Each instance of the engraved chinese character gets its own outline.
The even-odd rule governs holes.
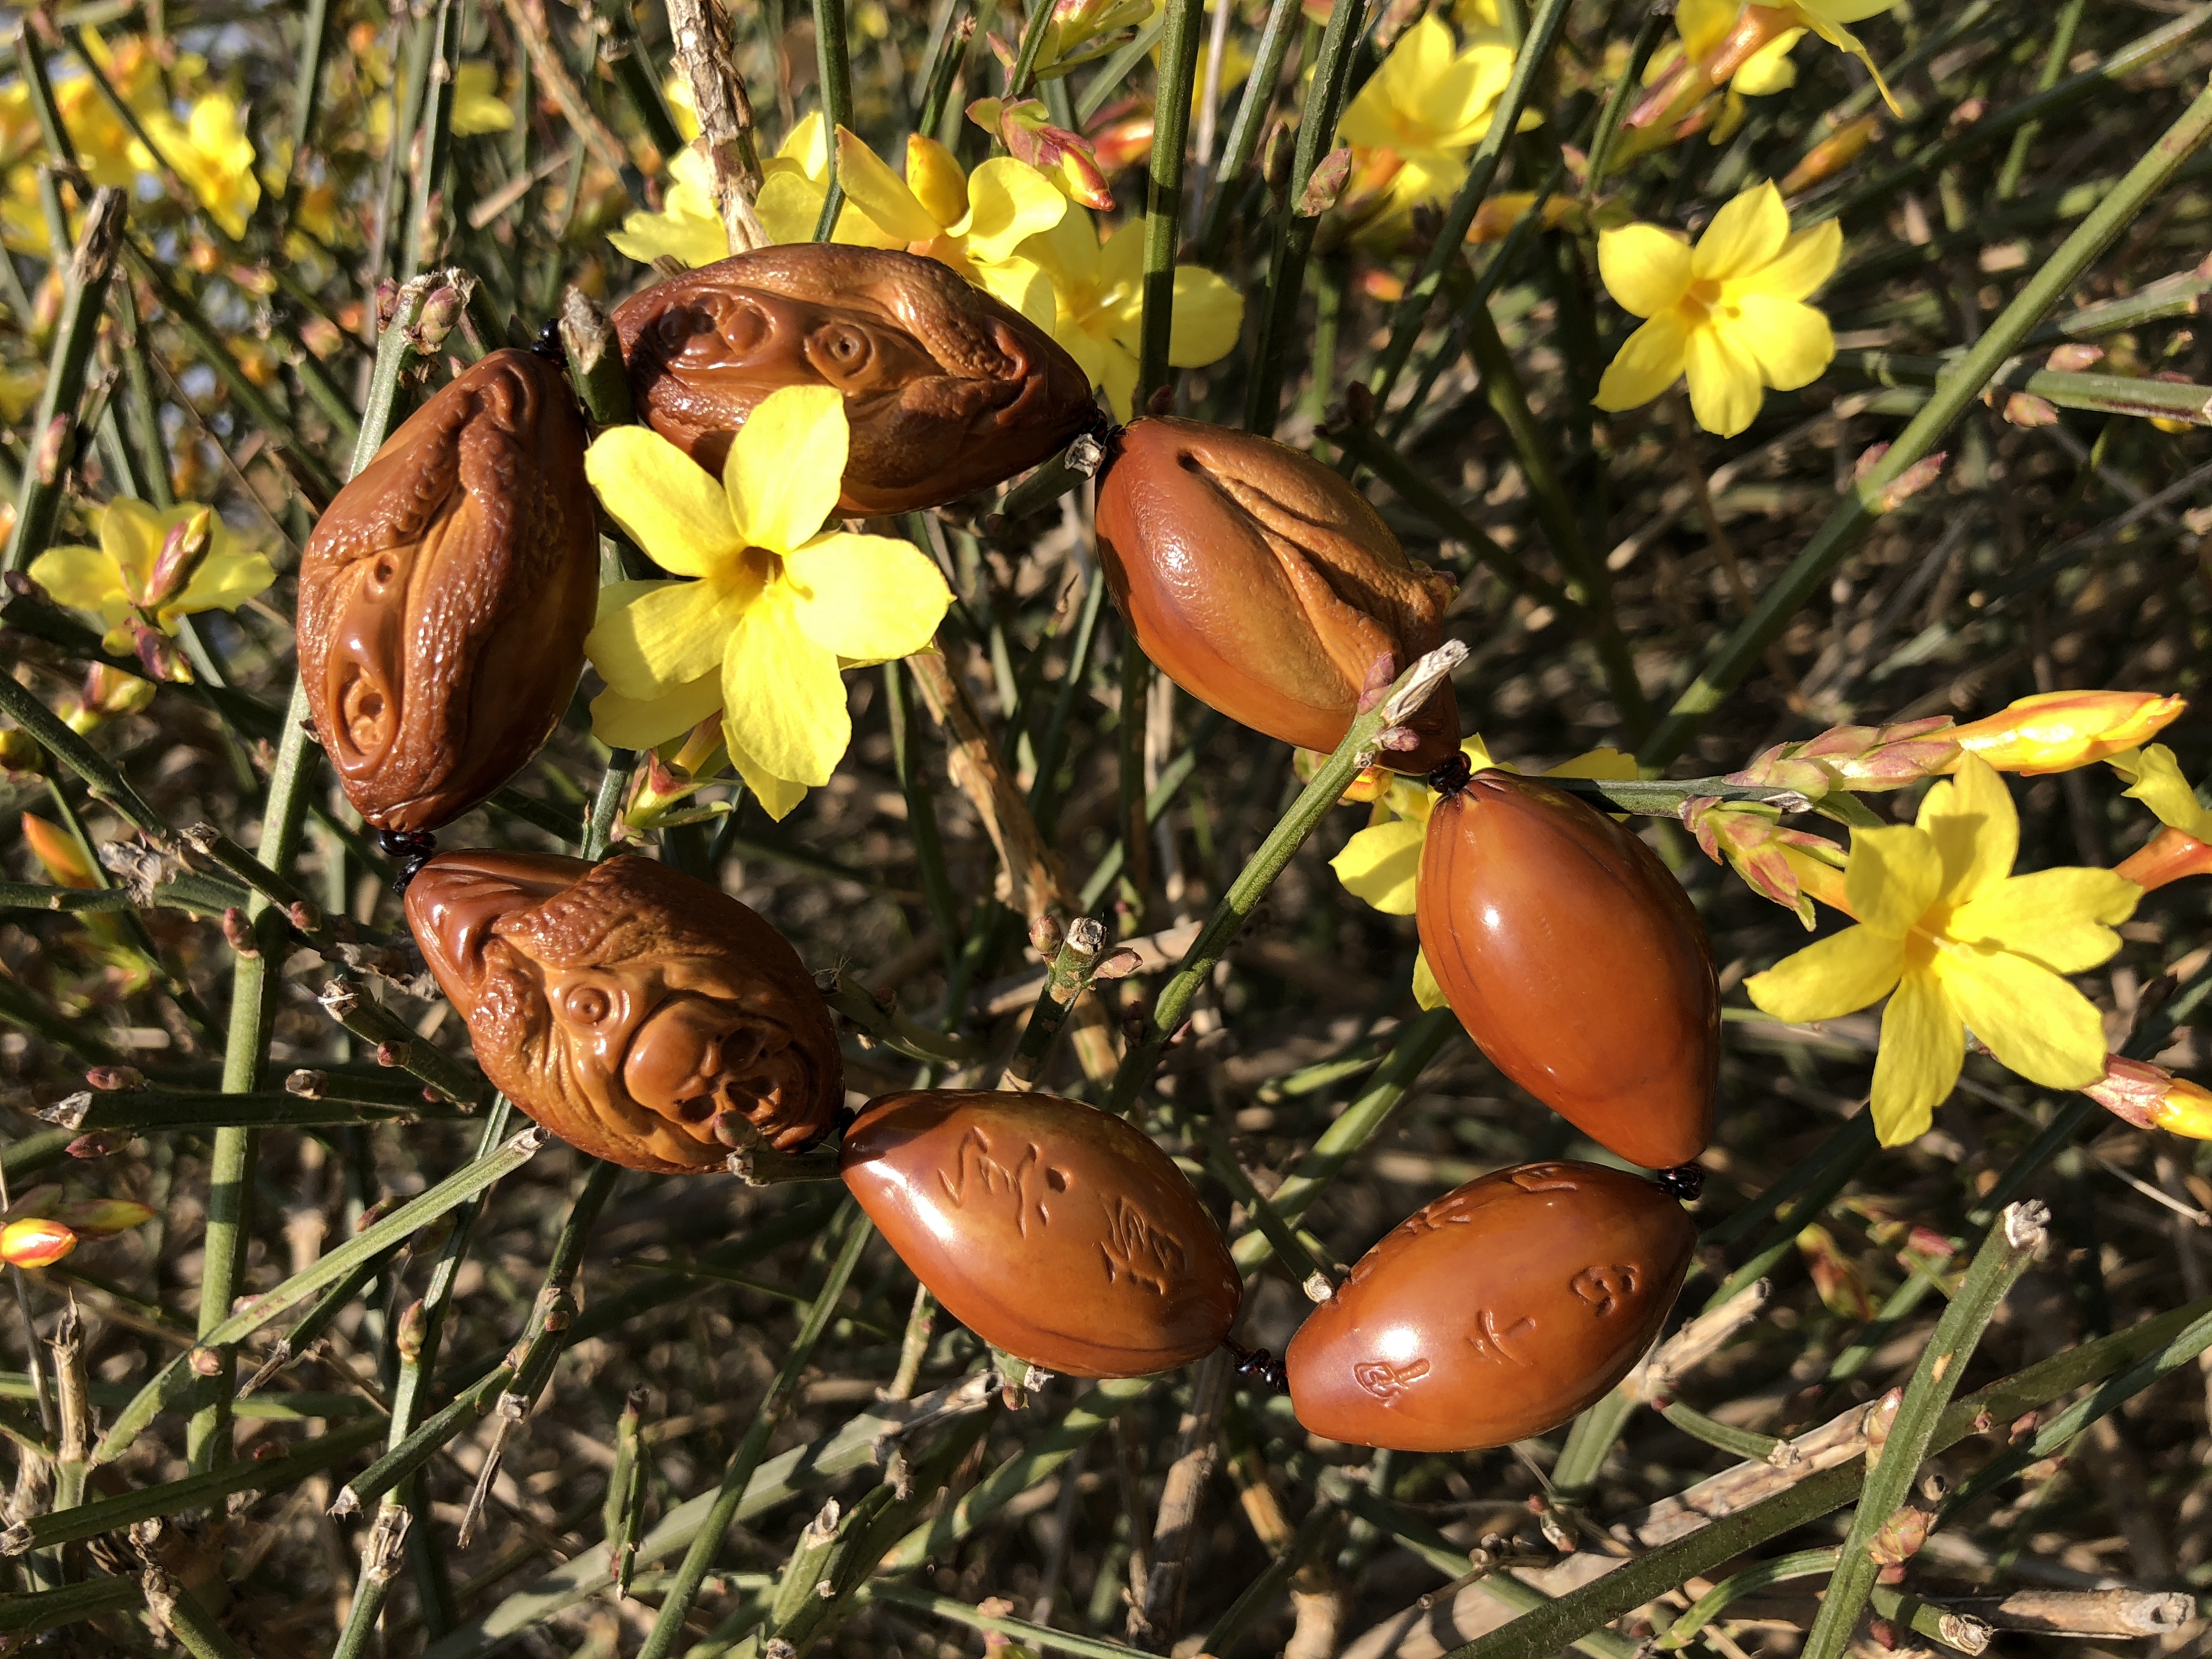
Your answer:
[[[1530,1362],[1514,1352],[1507,1344],[1527,1337],[1537,1328],[1534,1319],[1524,1316],[1510,1325],[1502,1327],[1497,1314],[1486,1308],[1477,1312],[1477,1331],[1466,1338],[1480,1358],[1526,1367]]]
[[[1050,1222],[1046,1194],[1067,1190],[1069,1177],[1065,1170],[1045,1164],[1036,1143],[1026,1144],[1019,1158],[1010,1165],[995,1155],[989,1139],[980,1127],[971,1127],[957,1145],[951,1170],[939,1171],[939,1182],[954,1205],[965,1206],[971,1178],[987,1200],[994,1198],[1002,1191],[1012,1197],[1017,1233],[1026,1238],[1032,1210],[1041,1229]]]
[[[1109,1284],[1124,1278],[1157,1295],[1166,1296],[1172,1282],[1184,1271],[1188,1255],[1177,1239],[1155,1226],[1126,1194],[1120,1194],[1104,1206],[1104,1230],[1100,1243]]]
[[[1595,1315],[1602,1318],[1614,1312],[1621,1299],[1636,1294],[1638,1284],[1638,1269],[1633,1265],[1618,1264],[1586,1268],[1570,1280],[1570,1289],[1579,1298],[1590,1305]]]
[[[1525,1192],[1577,1191],[1578,1183],[1565,1176],[1564,1166],[1555,1164],[1537,1164],[1516,1170],[1509,1176],[1512,1183]]]
[[[1353,1366],[1353,1380],[1363,1389],[1388,1405],[1407,1391],[1410,1385],[1430,1374],[1431,1365],[1425,1358],[1417,1358],[1396,1364],[1384,1361],[1364,1362]]]

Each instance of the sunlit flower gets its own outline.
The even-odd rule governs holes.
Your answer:
[[[1058,308],[1050,325],[1054,337],[1085,370],[1091,385],[1105,389],[1119,420],[1131,419],[1141,335],[1144,233],[1142,221],[1131,221],[1101,243],[1091,216],[1073,210],[1045,234],[1030,240],[1021,249],[1048,276]],[[1215,362],[1235,348],[1243,320],[1243,296],[1220,276],[1200,266],[1177,265],[1175,273],[1168,359],[1171,368],[1195,368]]]
[[[1782,5],[1747,7],[1746,14],[1765,11],[1779,13],[1785,24],[1808,28],[1826,42],[1858,58],[1866,67],[1893,114],[1903,113],[1869,50],[1844,25],[1862,21],[1891,9],[1898,0],[1788,0]]]
[[[1073,201],[1101,211],[1110,210],[1115,204],[1090,140],[1077,132],[1054,124],[1042,100],[1032,98],[1009,103],[994,97],[973,101],[966,111],[970,120],[994,136],[1013,158],[1033,167]]]
[[[32,1217],[9,1222],[0,1231],[0,1261],[18,1268],[44,1268],[71,1254],[79,1241],[76,1234],[64,1224],[47,1218]]]
[[[1033,61],[1033,73],[1038,81],[1060,77],[1126,44],[1158,8],[1157,0],[1056,0]],[[988,38],[991,50],[1010,73],[1018,60],[1021,42],[1018,30],[1012,38],[994,33]]]
[[[688,268],[696,268],[726,258],[730,252],[726,228],[714,198],[711,163],[696,147],[687,147],[671,159],[661,211],[635,210],[624,218],[621,229],[609,234],[609,242],[627,257],[646,264],[661,257],[672,257]],[[795,240],[807,240],[812,232],[810,223],[806,234]]]
[[[1330,865],[1348,892],[1385,915],[1412,915],[1416,911],[1417,882],[1428,824],[1437,797],[1421,781],[1393,775],[1387,787],[1375,800],[1369,825],[1352,835]],[[1626,780],[1640,775],[1634,757],[1606,747],[1586,753],[1540,775],[1544,776]],[[1416,997],[1424,1009],[1443,1006],[1444,1000],[1426,965],[1425,955],[1417,955],[1413,983]],[[1519,769],[1492,758],[1480,736],[1466,738],[1461,746],[1474,769]]]
[[[2154,1064],[2110,1054],[2103,1078],[2083,1086],[2081,1091],[2118,1116],[2139,1127],[2155,1127],[2187,1138],[2212,1140],[2212,1091]]]
[[[1339,141],[1354,147],[1356,166],[1361,151],[1388,151],[1400,161],[1389,185],[1395,207],[1407,209],[1421,202],[1449,202],[1465,177],[1468,155],[1488,131],[1495,107],[1510,75],[1514,54],[1501,43],[1480,42],[1459,52],[1449,27],[1432,15],[1425,15],[1403,32],[1382,63],[1347,107],[1338,130]]]
[[[671,442],[642,427],[618,426],[604,432],[586,453],[586,475],[608,512],[655,562],[685,580],[617,583],[603,592],[601,618],[586,641],[586,653],[610,687],[592,702],[595,734],[612,746],[647,750],[686,732],[720,709],[724,741],[739,773],[774,819],[786,816],[810,787],[825,784],[850,741],[851,729],[841,669],[905,656],[927,647],[951,600],[935,564],[908,542],[820,529],[836,507],[849,436],[841,395],[829,386],[786,387],[760,403],[735,438],[719,485]]]
[[[235,610],[270,586],[276,574],[267,557],[200,503],[186,501],[164,510],[130,497],[118,497],[98,514],[99,547],[72,545],[52,548],[33,562],[28,574],[58,604],[97,614],[106,634],[106,648],[118,653],[133,649],[132,623],[142,604],[150,600],[151,618],[163,633],[173,635],[179,617],[215,609]],[[185,526],[205,512],[210,545],[179,592],[155,594],[153,585],[169,532]]]
[[[2106,1047],[2098,1009],[2062,977],[2105,963],[2121,943],[2112,927],[2132,914],[2142,890],[2110,870],[2063,868],[2010,875],[2018,848],[2018,814],[2001,776],[1977,757],[1929,789],[1913,825],[1855,830],[1844,878],[1844,906],[1859,924],[1811,945],[1746,982],[1752,1001],[1765,1012],[1793,1024],[1843,1017],[1887,997],[1870,1104],[1881,1143],[1897,1146],[1923,1133],[1961,1072],[1968,1028],[2004,1066],[2045,1086],[2075,1089],[2095,1081],[2105,1071]]]
[[[459,137],[511,130],[514,124],[514,111],[501,94],[498,67],[489,62],[460,64],[455,73],[449,123],[451,133]]]
[[[2201,842],[2212,842],[2212,810],[2204,806],[2183,775],[2172,749],[2155,743],[2138,750],[2131,750],[2106,757],[2106,763],[2130,783],[2124,793],[2144,803],[2163,823]]]
[[[180,122],[165,108],[143,117],[147,131],[165,160],[224,233],[234,239],[244,234],[246,221],[261,199],[262,185],[255,172],[255,154],[239,104],[227,93],[216,90],[194,101],[188,120]],[[156,171],[155,157],[134,142],[133,156],[143,171]]]
[[[2033,775],[2069,770],[2138,748],[2181,715],[2187,705],[2182,697],[2155,694],[2092,690],[2042,693],[2017,700],[1999,713],[1941,733],[2000,770]]]
[[[1600,233],[1599,266],[1607,289],[1629,313],[1647,319],[1627,340],[1606,370],[1595,403],[1614,413],[1650,402],[1686,374],[1695,416],[1705,428],[1726,437],[1742,432],[1758,414],[1765,387],[1794,390],[1817,379],[1834,356],[1833,336],[1825,314],[1803,301],[1832,275],[1841,252],[1841,228],[1832,220],[1793,234],[1778,191],[1768,182],[1747,190],[1721,209],[1694,248],[1681,233],[1641,222]]]

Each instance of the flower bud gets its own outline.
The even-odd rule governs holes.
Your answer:
[[[44,770],[43,754],[36,742],[23,732],[11,728],[0,732],[0,776],[14,783],[42,775]]]
[[[1701,797],[1684,802],[1679,813],[1706,855],[1717,863],[1725,861],[1755,892],[1796,913],[1807,930],[1814,927],[1814,891],[1808,890],[1802,866],[1808,859],[1823,860],[1842,856],[1843,848],[1817,835],[1782,828],[1774,809]]]
[[[101,1091],[127,1091],[144,1089],[147,1085],[144,1074],[135,1066],[119,1065],[93,1066],[84,1075],[88,1088]]]
[[[1445,998],[1481,1049],[1505,1074],[1620,1158],[1656,1170],[1691,1163],[1710,1140],[1719,1050],[1719,991],[1704,928],[1680,884],[1645,844],[1611,818],[1544,781],[1486,769],[1440,799],[1431,814],[1418,878],[1416,913],[1422,951]]]
[[[226,909],[221,920],[221,927],[227,943],[234,954],[244,960],[256,958],[260,954],[252,924],[242,908],[233,905]]]
[[[171,528],[145,581],[143,594],[131,593],[134,604],[153,612],[179,599],[212,550],[212,508],[204,507],[184,522]],[[133,584],[128,566],[124,568],[126,589]]]
[[[1340,798],[1339,805],[1368,804],[1379,799],[1389,790],[1394,775],[1389,766],[1379,763],[1358,772]],[[1326,753],[1303,748],[1293,750],[1292,763],[1293,772],[1302,783],[1311,783],[1328,758]]]
[[[2139,1127],[2156,1127],[2187,1138],[2212,1140],[2212,1091],[2154,1064],[2110,1054],[2104,1078],[2080,1091],[2118,1116]]]
[[[1784,197],[1795,196],[1838,173],[1852,162],[1882,135],[1881,123],[1876,116],[1866,115],[1851,121],[1817,143],[1778,185]]]
[[[65,1150],[70,1158],[87,1160],[111,1156],[126,1147],[135,1137],[135,1131],[115,1129],[92,1132],[78,1136],[69,1143]]]
[[[790,384],[828,384],[843,395],[850,432],[840,510],[860,516],[943,506],[1042,463],[1099,418],[1085,374],[1058,344],[1026,319],[935,261],[903,252],[823,244],[772,246],[727,258],[641,291],[613,312],[639,417],[719,477],[734,434],[768,394]]]
[[[12,1221],[0,1230],[0,1261],[18,1268],[43,1268],[60,1261],[76,1248],[79,1237],[70,1228],[52,1218],[35,1217]]]
[[[2162,826],[2148,842],[2115,867],[2115,872],[2148,891],[2190,876],[2212,874],[2212,847],[2172,826]]]
[[[176,642],[160,629],[134,616],[127,625],[135,656],[149,681],[158,684],[191,684],[193,678],[189,663]]]
[[[529,353],[496,350],[446,386],[398,430],[324,514],[301,560],[298,614],[301,670],[315,726],[349,799],[373,827],[404,832],[431,831],[481,802],[531,757],[559,721],[581,672],[599,588],[597,511],[582,467],[586,433],[572,393],[559,371]]]
[[[1114,599],[1148,656],[1183,690],[1234,720],[1300,747],[1334,750],[1367,700],[1441,641],[1443,615],[1457,586],[1453,579],[1407,559],[1374,507],[1333,471],[1271,440],[1192,421],[1156,416],[1136,421],[1119,435],[1097,497],[1099,550]],[[1414,749],[1390,753],[1383,763],[1405,773],[1425,773],[1458,752],[1458,711],[1449,679],[1407,723],[1421,740]]]
[[[447,337],[462,313],[465,306],[462,293],[450,285],[441,285],[427,297],[413,333],[418,351],[430,356],[441,350]]]
[[[57,1206],[49,1217],[76,1233],[81,1239],[98,1241],[137,1227],[154,1218],[156,1211],[141,1201],[108,1198],[71,1201]]]
[[[2002,417],[2009,424],[2027,428],[2048,427],[2057,423],[2059,416],[2057,406],[2048,399],[2036,394],[2017,390],[2008,395],[2002,410]]]
[[[91,890],[100,885],[96,873],[73,836],[52,823],[27,811],[20,816],[21,834],[51,880],[58,886],[76,890]]]
[[[1998,770],[2034,775],[2071,770],[2145,744],[2180,715],[2187,704],[2179,696],[2117,691],[2063,691],[2039,694],[2016,701],[1997,714],[1951,730],[1945,735]]]
[[[410,1364],[419,1360],[423,1348],[427,1328],[427,1314],[424,1302],[418,1298],[409,1305],[402,1315],[395,1337],[395,1346],[403,1362]]]
[[[1960,753],[1947,716],[1875,727],[1849,726],[1835,727],[1809,740],[1778,745],[1764,752],[1748,767],[1728,776],[1729,782],[1795,790],[1816,801],[1837,786],[1860,791],[1900,788],[1949,769]]]

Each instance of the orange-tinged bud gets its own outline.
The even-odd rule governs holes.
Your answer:
[[[1778,185],[1784,197],[1796,195],[1834,175],[1850,164],[1881,135],[1882,128],[1879,118],[1869,114],[1851,121],[1814,146]]]
[[[2143,846],[2114,868],[2115,872],[2148,891],[2189,876],[2212,874],[2212,847],[2178,829],[2166,825]]]
[[[78,1236],[68,1226],[47,1218],[28,1218],[9,1223],[0,1232],[0,1261],[15,1267],[40,1268],[50,1266],[70,1254],[78,1242]]]
[[[2074,769],[2147,743],[2180,715],[2187,704],[2179,696],[2114,691],[2066,691],[2039,694],[2016,701],[2000,713],[1951,730],[1948,736],[1998,770],[2035,775]]]
[[[56,1206],[49,1218],[86,1241],[106,1238],[139,1226],[152,1219],[156,1212],[152,1207],[136,1200],[106,1198],[68,1202]]]
[[[88,890],[99,885],[96,874],[76,840],[61,827],[27,811],[21,817],[21,834],[52,880],[58,886]]]
[[[1382,797],[1390,787],[1394,775],[1389,767],[1377,763],[1356,775],[1340,798],[1340,805],[1369,804]],[[1293,750],[1293,771],[1302,782],[1310,783],[1329,757],[1319,751],[1303,748]]]
[[[2155,1127],[2188,1138],[2212,1140],[2212,1091],[2149,1062],[2111,1055],[2104,1078],[2081,1091],[2118,1116],[2140,1127]]]

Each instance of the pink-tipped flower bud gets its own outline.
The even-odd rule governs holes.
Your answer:
[[[2151,1063],[2112,1054],[2104,1078],[2081,1091],[2118,1116],[2140,1127],[2155,1127],[2191,1139],[2212,1139],[2212,1091]]]
[[[127,568],[125,573],[125,591],[134,604],[149,611],[155,611],[180,599],[213,548],[213,510],[204,506],[187,520],[171,528],[149,573],[145,576],[143,592],[130,592],[136,581]]]
[[[140,1090],[147,1086],[144,1074],[135,1066],[119,1065],[93,1066],[84,1074],[87,1085],[93,1090],[103,1091],[121,1091]]]

